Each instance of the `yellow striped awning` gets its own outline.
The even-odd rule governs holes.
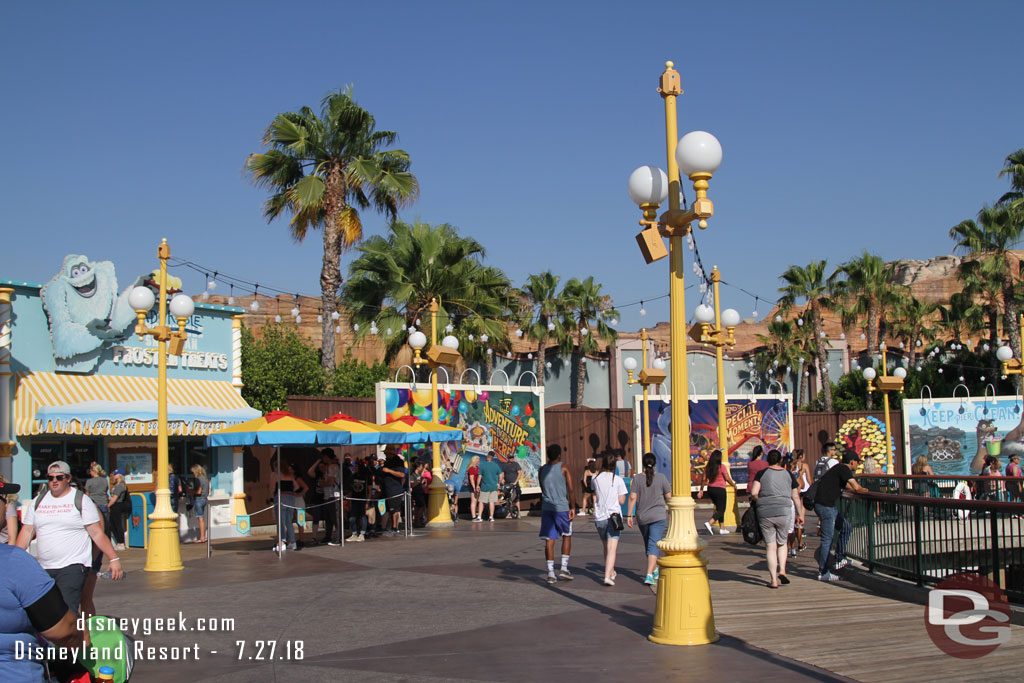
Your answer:
[[[15,433],[19,436],[57,434],[119,436],[157,436],[157,407],[158,380],[154,377],[61,374],[45,372],[23,372],[17,374],[17,388],[14,406]],[[249,407],[228,381],[168,379],[168,428],[171,435],[204,435],[260,416],[260,412]]]

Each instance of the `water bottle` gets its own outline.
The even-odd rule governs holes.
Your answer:
[[[100,683],[104,681],[114,681],[114,669],[108,666],[104,666],[99,668],[98,674],[96,678],[97,683]]]
[[[111,578],[111,572],[108,568],[108,570],[101,572],[97,573],[98,578],[103,579],[110,580]],[[126,574],[126,572],[123,573]]]

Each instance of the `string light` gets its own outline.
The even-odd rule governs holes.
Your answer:
[[[230,286],[230,293],[227,302],[229,306],[233,306],[235,302],[235,300],[233,294],[233,289],[234,285],[232,283]]]

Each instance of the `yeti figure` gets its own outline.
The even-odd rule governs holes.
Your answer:
[[[127,300],[131,286],[118,297],[116,276],[113,264],[109,261],[93,262],[83,255],[67,255],[64,261],[61,271],[42,288],[43,304],[49,319],[51,335],[57,369],[75,372],[91,372],[96,366],[105,342],[123,339],[136,317]]]

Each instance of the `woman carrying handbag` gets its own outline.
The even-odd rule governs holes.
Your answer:
[[[603,583],[607,586],[614,586],[616,573],[614,568],[619,537],[624,525],[620,506],[626,502],[627,490],[623,479],[615,474],[616,455],[606,453],[602,457],[602,471],[591,479],[594,490],[594,519],[596,528],[604,546],[605,566]]]

